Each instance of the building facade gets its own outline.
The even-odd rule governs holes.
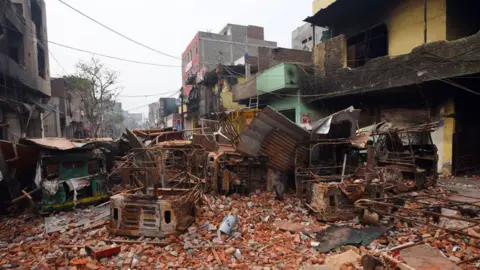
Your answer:
[[[127,111],[123,111],[123,125],[127,128],[131,129],[135,129],[144,128],[142,127],[143,121],[143,114],[141,113],[130,113]]]
[[[80,139],[88,137],[88,122],[85,116],[85,105],[82,99],[68,82],[68,81],[63,78],[51,78],[51,97],[48,102],[47,105],[51,110],[45,112],[44,115],[43,125],[44,137],[55,137],[76,138]]]
[[[220,63],[227,65],[232,64],[238,59],[245,55],[258,56],[258,47],[268,47],[273,48],[277,46],[276,42],[264,40],[264,31],[263,27],[249,25],[247,26],[231,24],[227,24],[218,34],[199,31],[194,37],[182,54],[182,82],[184,94],[187,97],[193,85],[185,83],[188,78],[197,74],[198,72],[203,73],[214,68]]]
[[[312,25],[310,23],[306,23],[296,29],[292,33],[292,49],[308,51],[312,51],[314,45],[321,43],[324,37],[325,28]]]
[[[158,126],[162,128],[167,127],[166,124],[166,117],[171,114],[177,112],[177,99],[175,98],[161,98],[159,99],[158,120]]]
[[[160,104],[159,102],[156,102],[149,104],[149,110],[148,119],[150,126],[150,128],[154,128],[159,126],[161,121],[160,120],[159,118],[160,114],[159,110],[160,106]]]
[[[305,76],[307,71],[311,71],[312,53],[308,51],[288,49],[284,48],[259,48],[260,51],[257,63],[258,71],[255,75],[245,81],[244,83],[236,85],[232,88],[232,95],[233,101],[243,104],[250,108],[254,105],[261,107],[268,105],[279,111],[293,122],[300,124],[304,124],[307,118],[315,114],[314,109],[300,98],[300,90],[307,81]]]
[[[480,169],[480,160],[476,152],[477,144],[474,138],[480,135],[480,121],[476,118],[473,109],[480,94],[478,80],[466,79],[480,75],[480,67],[476,63],[480,58],[480,53],[476,49],[480,44],[480,21],[474,13],[480,6],[476,1],[433,0],[423,1],[410,0],[400,1],[371,1],[368,7],[357,1],[349,0],[337,0],[304,21],[315,25],[331,29],[332,39],[315,46],[313,55],[316,71],[311,80],[316,85],[301,94],[318,96],[314,103],[327,112],[345,108],[352,105],[361,110],[360,125],[401,118],[406,119],[412,123],[439,121],[441,126],[432,136],[438,151],[438,170],[447,174],[468,174]]]
[[[45,104],[50,96],[51,90],[49,74],[48,42],[45,1],[41,0],[0,0],[0,95],[3,100],[0,105],[0,139],[15,141],[22,137],[42,137],[42,113],[49,110]]]

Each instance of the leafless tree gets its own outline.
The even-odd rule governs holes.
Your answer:
[[[67,79],[84,102],[85,110],[85,115],[91,126],[91,136],[98,137],[100,129],[103,128],[105,112],[109,111],[114,106],[116,98],[122,89],[118,81],[118,72],[115,71],[108,68],[96,58],[92,58],[89,62],[79,61],[76,65],[77,70],[75,74],[67,77]]]

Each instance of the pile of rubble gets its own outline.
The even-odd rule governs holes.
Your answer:
[[[352,107],[319,120],[307,131],[268,106],[257,115],[247,132],[238,135],[227,118],[208,122],[215,124],[213,133],[195,134],[191,141],[180,140],[182,134],[166,132],[153,136],[129,130],[117,141],[78,145],[64,140],[29,140],[32,147],[49,149],[50,153],[36,165],[36,188],[13,201],[28,199],[34,214],[25,214],[0,220],[0,267],[7,269],[312,269],[374,269],[378,266],[405,269],[479,269],[480,208],[473,197],[466,201],[437,184],[437,151],[429,135],[437,124],[431,123],[412,126],[409,122],[384,122],[357,131],[359,112]],[[41,190],[40,212],[51,215],[40,219],[33,192]],[[294,182],[296,195],[288,193],[287,186]],[[58,189],[46,190],[53,182]],[[62,208],[74,211],[57,213]],[[81,208],[96,203],[101,205]]]
[[[203,195],[201,202],[196,207],[196,222],[183,234],[162,239],[141,237],[129,238],[112,235],[107,228],[109,211],[93,207],[73,212],[65,212],[46,218],[46,222],[29,214],[0,220],[0,267],[7,269],[86,269],[112,269],[116,268],[133,269],[209,269],[213,268],[244,269],[315,269],[322,266],[326,269],[375,269],[369,267],[385,263],[409,269],[422,269],[422,265],[448,265],[452,269],[476,269],[480,266],[475,260],[480,256],[479,239],[450,233],[427,226],[385,218],[380,220],[380,226],[361,225],[357,220],[340,223],[321,223],[309,213],[309,209],[297,198],[288,196],[282,201],[276,201],[272,193],[256,192],[248,197],[235,195],[231,197]],[[467,232],[480,234],[479,227],[473,227]],[[435,189],[424,193],[437,194],[444,190]],[[439,219],[441,226],[452,226]]]

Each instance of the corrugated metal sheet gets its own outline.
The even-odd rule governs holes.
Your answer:
[[[320,119],[312,124],[312,136],[315,134],[328,134],[330,130],[330,125],[344,121],[349,121],[352,123],[352,127],[350,136],[355,136],[355,132],[357,127],[357,125],[361,110],[356,109],[352,106],[348,108],[340,111],[339,111],[324,118]]]
[[[286,173],[294,169],[295,150],[299,141],[308,141],[310,133],[287,118],[280,113],[269,106],[268,106],[261,112],[260,112],[250,125],[248,131],[241,135],[241,140],[237,147],[237,151],[246,155],[255,156],[265,155],[269,157],[270,166]]]
[[[67,150],[76,148],[80,147],[77,144],[72,142],[65,138],[49,137],[51,138],[28,138],[22,139],[21,138],[20,143],[25,144],[32,144],[47,148],[63,150]]]

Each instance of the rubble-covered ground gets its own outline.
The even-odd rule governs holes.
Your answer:
[[[0,266],[4,269],[180,269],[321,269],[321,265],[328,267],[322,269],[362,269],[360,257],[367,254],[379,257],[383,253],[402,261],[397,252],[388,252],[390,248],[410,242],[422,241],[440,251],[438,256],[455,264],[467,260],[472,261],[458,265],[465,269],[478,269],[480,264],[472,259],[480,256],[478,246],[480,240],[451,234],[445,234],[436,229],[400,221],[394,221],[392,229],[365,247],[342,246],[328,253],[320,253],[314,248],[326,243],[317,242],[315,232],[321,231],[333,225],[319,222],[297,198],[288,195],[284,201],[277,201],[272,194],[258,192],[247,197],[234,195],[229,197],[204,195],[202,202],[196,209],[196,222],[181,236],[167,239],[129,238],[110,235],[108,228],[108,218],[97,220],[92,216],[92,222],[78,226],[72,211],[56,214],[65,217],[62,231],[46,234],[44,220],[29,213],[14,217],[3,218],[0,222]],[[89,256],[84,246],[99,247],[112,246],[121,245],[121,250],[119,254],[97,260]],[[226,214],[238,215],[238,221],[230,236],[223,234],[218,239],[217,230]],[[353,221],[344,223],[345,226],[365,228]],[[88,219],[88,213],[96,213],[91,209],[80,209]],[[109,240],[129,240],[133,243],[114,243]],[[287,229],[279,229],[278,222],[289,225]],[[442,192],[437,189],[429,192]]]

